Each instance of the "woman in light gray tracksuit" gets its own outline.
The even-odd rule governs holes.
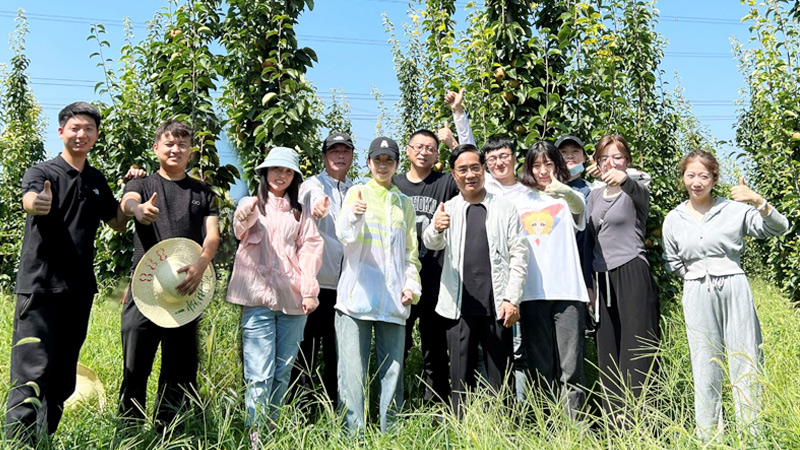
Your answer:
[[[757,377],[762,359],[760,326],[753,303],[752,293],[740,262],[746,235],[761,239],[782,234],[788,230],[788,221],[763,198],[744,184],[744,178],[731,189],[732,200],[712,196],[712,190],[719,178],[719,165],[711,153],[697,149],[685,157],[679,166],[684,184],[689,194],[689,200],[681,204],[668,214],[662,226],[667,270],[684,278],[683,303],[695,390],[695,411],[698,436],[707,441],[715,431],[722,432],[721,388],[724,374],[722,362],[727,356],[737,419],[754,434],[756,429],[753,423],[759,410],[759,389]]]

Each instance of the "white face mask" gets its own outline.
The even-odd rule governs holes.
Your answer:
[[[573,177],[581,174],[584,170],[584,164],[581,162],[569,168],[570,177]]]

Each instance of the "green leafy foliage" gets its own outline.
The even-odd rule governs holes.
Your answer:
[[[221,139],[223,121],[215,111],[215,93],[219,85],[220,57],[210,50],[219,22],[218,2],[212,0],[183,3],[173,0],[149,22],[147,38],[136,44],[131,27],[126,19],[126,36],[116,71],[112,66],[114,62],[103,55],[109,44],[104,38],[105,30],[102,25],[93,25],[89,38],[98,42],[99,51],[93,55],[105,74],[105,81],[97,86],[98,93],[110,97],[110,103],[97,103],[104,119],[103,132],[92,153],[96,162],[112,181],[119,196],[124,188],[121,178],[132,164],[141,165],[149,174],[158,169],[158,163],[152,150],[155,131],[159,124],[170,119],[187,122],[194,133],[188,174],[209,184],[220,212],[220,227],[223,235],[230,234],[232,201],[228,192],[239,171],[232,165],[221,165],[216,143]],[[98,244],[98,274],[102,277],[117,276],[128,273],[133,249],[131,232],[120,236],[106,228],[101,232]],[[223,241],[219,255],[231,255],[235,249],[233,242]]]
[[[564,134],[578,135],[591,144],[607,134],[623,134],[631,145],[634,155],[634,165],[652,175],[650,217],[646,242],[652,267],[664,295],[675,293],[676,283],[663,271],[660,231],[664,216],[682,199],[678,184],[677,164],[691,143],[709,143],[714,140],[700,126],[678,91],[669,90],[659,67],[665,42],[655,31],[657,16],[653,1],[638,0],[590,1],[576,2],[556,0],[535,3],[510,0],[489,0],[467,3],[467,29],[462,33],[453,31],[453,1],[427,2],[425,10],[410,10],[411,25],[405,28],[409,43],[404,51],[395,44],[394,52],[401,92],[417,92],[417,103],[399,102],[404,130],[439,124],[451,114],[443,102],[445,90],[466,87],[465,106],[469,113],[474,134],[479,144],[494,134],[506,135],[518,141],[518,159],[520,166],[526,150],[535,142],[543,139],[552,141]],[[420,61],[431,70],[409,70],[406,60]],[[447,159],[447,151],[440,151],[440,158]],[[401,111],[413,107],[411,114]]]
[[[307,176],[319,170],[318,148],[320,121],[315,113],[319,103],[314,89],[305,77],[305,73],[317,59],[316,53],[309,47],[299,47],[294,27],[299,16],[306,7],[313,9],[312,0],[264,1],[233,0],[226,2],[228,9],[221,23],[220,41],[227,52],[222,59],[223,74],[226,80],[220,101],[227,111],[227,125],[244,169],[244,175],[253,193],[256,186],[254,169],[263,159],[270,147],[281,146],[297,149],[301,154],[301,168]]]
[[[734,51],[739,61],[740,70],[746,81],[746,87],[742,92],[742,108],[739,115],[736,140],[742,151],[739,157],[747,166],[747,183],[787,217],[792,227],[787,235],[765,241],[751,242],[752,250],[748,255],[748,264],[758,266],[796,301],[800,300],[800,233],[796,224],[800,221],[800,198],[797,193],[800,188],[800,107],[796,101],[800,92],[800,62],[796,50],[800,44],[800,27],[795,16],[797,12],[796,6],[789,11],[785,1],[771,0],[756,5],[753,1],[745,21],[750,24],[752,49],[747,49],[740,43],[734,41]]]
[[[0,223],[0,288],[7,288],[14,284],[25,226],[26,214],[22,208],[21,180],[26,170],[35,164],[44,160],[45,156],[43,141],[44,126],[41,107],[36,101],[29,86],[30,80],[27,70],[30,62],[25,53],[25,37],[28,33],[28,25],[23,11],[19,9],[16,21],[16,27],[11,36],[10,42],[14,55],[11,59],[7,74],[3,72],[0,108],[0,215],[3,219]]]

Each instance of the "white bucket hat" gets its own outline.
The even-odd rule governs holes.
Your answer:
[[[197,318],[211,301],[213,297],[216,279],[213,267],[209,264],[196,291],[192,295],[180,296],[174,288],[185,278],[185,273],[177,273],[179,269],[190,264],[194,264],[202,253],[202,247],[192,240],[185,238],[170,238],[162,241],[150,248],[140,260],[132,277],[131,287],[134,301],[142,314],[157,325],[167,328],[175,328],[186,324]]]
[[[98,376],[88,367],[78,362],[76,374],[76,385],[75,390],[68,399],[64,403],[65,408],[73,408],[77,406],[81,403],[90,400],[96,396],[98,402],[98,406],[101,411],[105,408],[106,399],[104,387]]]
[[[262,170],[271,167],[285,167],[293,170],[302,178],[302,173],[299,166],[299,154],[293,149],[285,147],[274,147],[269,152],[265,160],[255,168],[255,172],[260,175]]]

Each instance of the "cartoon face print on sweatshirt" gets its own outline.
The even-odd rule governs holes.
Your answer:
[[[547,237],[559,223],[561,219],[558,215],[564,209],[564,204],[554,204],[539,210],[531,210],[522,212],[521,217],[524,232],[530,236],[536,237],[530,240],[537,246],[541,245]]]

